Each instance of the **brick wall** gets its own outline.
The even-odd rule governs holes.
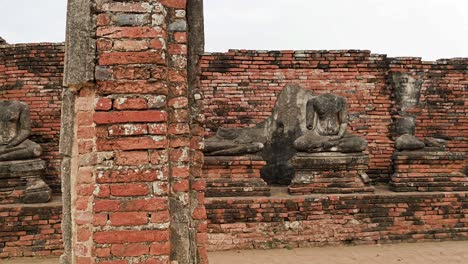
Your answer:
[[[78,263],[168,263],[173,260],[179,263],[206,263],[206,216],[204,208],[204,187],[201,177],[202,156],[200,150],[203,130],[192,124],[187,75],[187,40],[186,1],[96,1],[95,6],[97,61],[95,69],[95,83],[85,83],[69,87],[78,90],[75,100],[75,120],[76,124],[74,140],[77,144],[77,158],[72,160],[76,181],[71,181],[72,197],[71,212],[73,216],[72,251],[71,256]]]
[[[55,197],[50,203],[33,205],[14,204],[8,205],[0,205],[0,258],[42,256],[46,257],[59,256],[63,251],[63,246],[61,230],[61,221],[62,205],[59,197]]]
[[[468,197],[466,192],[456,193],[439,193],[423,194],[413,193],[399,194],[380,192],[379,194],[365,195],[347,195],[287,197],[221,198],[208,198],[206,204],[208,219],[209,250],[245,249],[260,248],[285,248],[343,244],[360,244],[457,240],[468,238],[468,222],[465,217],[467,212]]]
[[[226,53],[208,53],[201,57],[201,86],[204,97],[207,135],[212,135],[219,126],[238,127],[252,126],[269,116],[277,96],[287,83],[297,83],[306,89],[311,90],[318,94],[328,92],[347,97],[351,132],[364,136],[369,142],[370,165],[369,175],[378,180],[387,180],[391,172],[391,156],[394,150],[391,133],[394,101],[391,88],[388,83],[388,73],[395,71],[418,74],[424,80],[421,96],[420,110],[416,111],[418,125],[417,136],[441,136],[450,140],[450,150],[466,151],[467,117],[466,111],[467,76],[466,71],[468,63],[467,59],[441,60],[437,62],[423,62],[416,58],[388,58],[384,55],[376,55],[366,51],[256,51],[232,50]]]
[[[462,58],[445,60],[439,60],[435,62],[424,62],[417,58],[398,58],[396,59],[388,59],[390,72],[401,72],[411,74],[414,78],[422,81],[420,104],[412,111],[416,118],[416,136],[421,138],[426,137],[437,137],[449,140],[448,149],[455,152],[468,152],[468,103],[467,99],[468,93],[468,58]]]
[[[64,53],[63,44],[40,43],[42,44],[32,44],[0,45],[0,100],[19,100],[27,103],[30,107],[32,126],[32,134],[31,139],[41,145],[43,149],[42,159],[46,160],[47,164],[47,170],[45,174],[45,181],[53,188],[54,192],[60,192],[60,157],[58,151],[60,127],[60,116]]]

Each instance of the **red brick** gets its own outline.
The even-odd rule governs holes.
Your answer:
[[[159,138],[155,137],[126,137],[122,138],[118,138],[105,140],[106,139],[99,139],[96,143],[98,151],[123,150],[137,150],[152,149],[165,148],[167,145],[167,141],[164,137]]]
[[[134,199],[127,201],[121,201],[119,205],[119,211],[140,211],[151,212],[163,210],[166,210],[168,206],[167,198],[163,197],[158,198],[138,199]]]
[[[109,214],[110,220],[110,224],[113,226],[130,226],[143,225],[148,223],[148,214],[145,212],[117,212],[115,213],[111,213]]]
[[[172,169],[172,174],[174,178],[180,178],[178,179],[184,178],[188,178],[190,175],[190,169],[191,168],[182,166],[178,167],[174,166]]]
[[[130,111],[108,112],[98,112],[94,114],[94,122],[97,124],[106,124],[119,123],[142,122],[161,122],[167,120],[167,113],[163,111],[153,110],[149,110],[147,111]]]
[[[111,40],[105,39],[98,39],[96,42],[96,46],[98,51],[111,51],[112,49],[113,44]]]
[[[141,51],[146,50],[149,48],[148,41],[144,40],[117,40],[115,41],[114,42],[114,47],[113,45],[114,50],[123,51]]]
[[[188,192],[190,189],[190,185],[188,180],[183,180],[181,181],[177,181],[172,184],[172,188],[173,192]]]
[[[152,39],[149,44],[149,46],[151,49],[160,50],[164,47],[165,47],[166,43],[165,45],[165,40],[160,38],[155,38],[157,39]]]
[[[100,111],[107,111],[111,109],[112,107],[112,99],[108,98],[99,98],[97,101],[95,106],[95,110]]]
[[[139,256],[148,254],[149,250],[149,245],[141,244],[115,244],[117,245],[112,245],[112,254],[117,257],[126,257]]]
[[[151,10],[151,5],[150,5],[146,3],[122,3],[116,2],[118,3],[105,3],[102,5],[100,10],[106,12],[110,11],[111,12],[117,12],[136,13],[143,13],[150,12]]]
[[[108,129],[109,133],[109,136],[132,136],[143,135],[148,134],[148,126],[145,124],[124,124],[122,125],[116,125],[110,126]]]
[[[136,39],[141,38],[152,38],[161,37],[165,38],[166,36],[164,31],[160,31],[160,32],[155,29],[151,27],[99,27],[96,32],[97,32],[97,36],[104,36],[107,38],[113,38],[117,39],[126,38],[132,38]]]
[[[190,133],[190,128],[189,124],[181,123],[175,123],[177,124],[170,125],[168,131],[169,134],[174,135],[186,134]]]
[[[98,64],[103,66],[108,65],[116,65],[137,64],[158,64],[163,65],[167,62],[159,52],[154,52],[148,51],[146,52],[113,52],[105,53],[100,55]]]
[[[168,49],[169,53],[171,54],[186,55],[187,53],[187,46],[184,44],[169,44]]]
[[[186,7],[186,0],[160,0],[159,2],[163,4],[164,6],[172,8],[176,8],[185,9]]]
[[[125,67],[121,66],[123,67],[114,67],[113,71],[113,75],[115,79],[127,79],[134,80],[139,79],[144,80],[149,79],[151,75],[150,70],[151,72],[151,67],[147,67],[143,66],[141,67],[129,66]]]
[[[128,264],[130,263],[126,260],[106,260],[98,262],[100,264]]]
[[[139,110],[146,109],[148,108],[147,101],[143,98],[119,98],[114,101],[114,109],[119,110]]]
[[[185,32],[175,32],[174,35],[174,40],[179,43],[186,43],[187,41],[187,33]]]
[[[111,185],[110,187],[111,195],[114,196],[122,196],[126,197],[135,196],[142,196],[147,195],[149,194],[149,190],[148,185],[144,184],[127,184],[123,185]]]
[[[148,163],[148,152],[144,151],[127,151],[125,152],[117,152],[115,155],[115,163],[116,165],[125,166],[135,166],[144,165]]]
[[[168,73],[168,75],[169,81],[174,82],[185,82],[187,81],[187,77],[185,73],[184,75],[185,72],[174,70],[170,70]]]
[[[165,164],[166,161],[167,163],[167,153],[165,150],[161,150],[159,151],[151,151],[150,154],[150,160],[151,164],[160,165]]]
[[[161,123],[157,123],[155,124],[148,124],[148,130],[150,134],[157,135],[165,135],[167,132],[167,124]]]
[[[168,88],[166,83],[162,82],[153,82],[143,81],[137,80],[139,81],[98,81],[98,93],[103,94],[126,94],[130,93],[145,94],[155,94],[168,95]]]
[[[201,207],[197,207],[192,214],[193,219],[196,220],[201,220],[206,219],[206,211],[204,206],[199,206]]]
[[[78,112],[76,117],[77,121],[77,125],[80,126],[89,126],[93,125],[93,113],[91,112]]]
[[[83,139],[94,139],[96,134],[96,132],[95,127],[78,127],[77,136],[78,138]]]
[[[99,231],[95,232],[93,237],[95,242],[99,244],[115,244],[128,243],[151,242],[163,242],[168,241],[169,237],[169,231],[151,230],[132,231],[130,230],[124,230],[120,231]]]
[[[161,212],[153,213],[152,215],[151,222],[154,223],[166,223],[170,221],[170,218],[169,211],[159,211]]]
[[[153,243],[150,248],[150,254],[159,256],[160,255],[169,255],[170,253],[170,247],[171,247],[170,243]]]
[[[109,257],[111,256],[111,252],[110,248],[95,248],[95,253],[96,257],[99,257],[104,258]]]
[[[120,202],[116,200],[99,200],[94,202],[94,212],[102,212],[113,211],[117,211],[119,210]]]
[[[117,183],[138,182],[152,182],[157,180],[158,175],[156,171],[147,170],[145,171],[121,170],[110,170],[106,171],[98,172],[97,183]]]
[[[132,200],[101,200],[95,201],[94,206],[94,212],[132,212],[136,211],[143,212],[151,212],[165,210],[167,209],[167,198],[163,197],[159,197],[157,198],[150,198],[140,199],[132,198]],[[107,221],[107,215],[106,218]]]

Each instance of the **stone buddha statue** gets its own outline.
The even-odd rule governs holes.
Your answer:
[[[29,107],[26,104],[18,101],[0,101],[0,161],[5,161],[22,160],[36,158],[40,156],[42,152],[41,146],[38,144],[28,139],[31,133]]]
[[[348,133],[347,130],[348,118],[346,109],[347,105],[345,98],[328,93],[314,97],[308,101],[306,106],[307,112],[306,122],[307,130],[304,134],[295,140],[294,145],[295,149],[300,152],[307,152],[311,153],[322,152],[339,152],[346,153],[361,152],[366,149],[368,143],[364,139]]]
[[[260,123],[257,127],[237,129],[235,128],[218,128],[216,135],[205,140],[205,144],[204,151],[205,155],[216,156],[229,156],[249,154],[256,153],[262,150],[264,146],[263,142],[265,142],[264,129]]]
[[[31,125],[29,108],[25,103],[17,101],[0,101],[0,179],[2,182],[0,185],[0,203],[7,201],[8,202],[17,203],[21,202],[28,203],[43,203],[49,201],[51,197],[51,190],[41,177],[46,168],[46,164],[44,160],[38,158],[42,153],[42,149],[40,145],[28,139],[31,132]],[[11,191],[16,192],[16,195],[8,196]],[[26,186],[22,185],[26,181]]]

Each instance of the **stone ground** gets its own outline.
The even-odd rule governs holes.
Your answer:
[[[411,243],[407,243],[384,245],[346,246],[296,249],[289,250],[285,249],[267,250],[227,251],[209,253],[210,264],[290,264],[331,264],[402,264],[406,263],[417,264],[425,264],[436,263],[453,264],[458,263],[463,264],[468,263],[468,241],[455,241],[455,242]],[[18,259],[0,260],[1,264],[57,264],[59,259],[23,258]]]

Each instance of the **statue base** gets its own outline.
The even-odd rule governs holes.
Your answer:
[[[289,194],[298,195],[314,193],[346,193],[369,192],[373,192],[374,188],[368,184],[369,181],[366,172],[369,160],[368,155],[361,153],[341,153],[333,152],[307,153],[299,152],[291,159],[291,163],[294,168],[296,173],[289,187]]]
[[[241,156],[205,156],[203,171],[207,186],[206,191],[206,197],[232,197],[255,196],[270,196],[270,189],[260,176],[260,169],[267,164],[260,156],[252,155],[245,155]]]
[[[41,179],[46,167],[45,161],[41,159],[29,159],[31,160],[9,161],[4,161],[0,162],[0,204],[23,203],[44,203],[50,200],[52,192],[48,185]]]
[[[441,150],[435,150],[430,148],[426,148],[422,150],[412,151],[403,151],[397,152],[393,155],[394,173],[392,176],[390,184],[390,190],[398,192],[408,192],[453,191],[468,191],[468,176],[464,173],[466,156],[462,153],[458,153]]]

